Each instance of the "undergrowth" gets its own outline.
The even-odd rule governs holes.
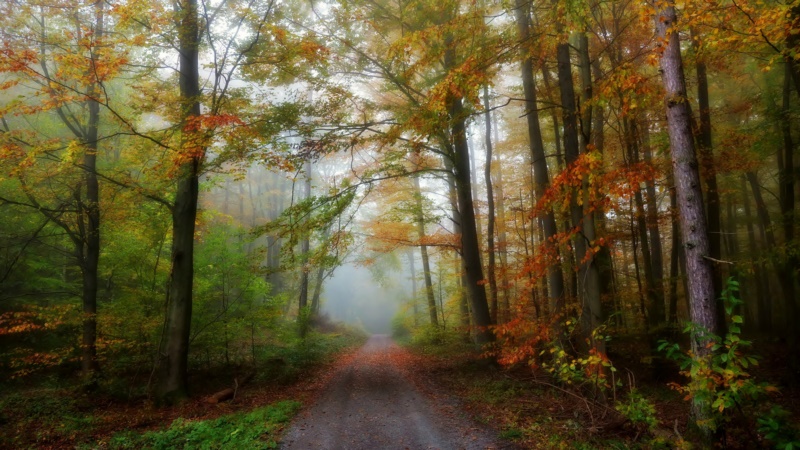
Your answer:
[[[728,446],[728,438],[734,431],[744,436],[738,438],[755,444],[766,440],[774,448],[782,450],[800,449],[800,429],[789,421],[789,412],[772,403],[770,396],[778,392],[777,388],[769,383],[757,381],[750,371],[759,364],[758,357],[750,353],[751,342],[742,338],[743,316],[735,312],[744,302],[738,298],[739,283],[731,277],[721,295],[728,320],[727,334],[723,337],[716,335],[694,324],[687,325],[684,331],[692,336],[701,336],[710,351],[702,355],[683,349],[677,344],[662,341],[658,349],[680,364],[681,370],[687,381],[683,383],[671,383],[671,387],[693,402],[703,412],[693,420],[703,436],[713,436],[719,445]]]
[[[751,371],[759,359],[749,352],[750,343],[741,337],[742,316],[738,314],[738,284],[731,279],[722,295],[729,323],[725,337],[706,335],[711,342],[709,355],[701,358],[675,344],[662,342],[661,349],[680,364],[683,381],[671,383],[672,393],[662,384],[637,387],[633,371],[623,371],[622,378],[606,355],[576,345],[575,320],[568,319],[557,327],[544,328],[539,322],[517,320],[497,328],[498,339],[504,346],[491,347],[489,351],[506,369],[498,370],[470,363],[463,355],[468,347],[457,347],[456,341],[432,340],[411,346],[426,357],[438,356],[439,365],[432,373],[455,394],[471,405],[477,420],[499,429],[503,438],[516,441],[527,448],[629,449],[706,448],[699,436],[686,428],[690,406],[679,398],[699,401],[708,406],[708,416],[697,425],[713,431],[727,430],[715,444],[727,448],[772,448],[782,450],[800,449],[798,429],[789,412],[774,404],[776,388],[766,383],[756,381]],[[685,331],[695,336],[703,331],[690,324]],[[595,341],[605,340],[600,327],[593,336]],[[471,360],[475,361],[487,355],[472,351]],[[420,336],[430,336],[430,331],[421,331]]]
[[[246,449],[266,449],[277,448],[277,434],[301,407],[301,403],[294,401],[282,401],[244,413],[238,413],[202,421],[187,421],[183,419],[176,419],[167,429],[139,434],[132,432],[124,432],[113,436],[107,446],[113,449],[221,449],[225,448]]]
[[[146,382],[108,376],[102,380],[97,389],[90,394],[81,389],[80,380],[53,373],[49,376],[41,375],[35,380],[0,380],[0,391],[9,393],[0,397],[0,448],[71,447],[95,442],[99,436],[107,436],[127,426],[148,426],[167,412],[147,408],[133,423],[121,416],[131,404],[146,404]],[[304,339],[298,337],[293,327],[276,330],[271,337],[273,344],[256,349],[255,364],[236,366],[215,365],[202,371],[198,366],[190,373],[195,379],[194,399],[228,386],[232,371],[239,374],[257,373],[252,385],[291,385],[303,379],[302,375],[320,365],[335,359],[337,353],[363,344],[367,336],[358,330],[338,325],[327,333],[311,330]],[[143,441],[153,448],[176,448],[166,444],[159,447],[159,443],[177,433],[189,436],[205,436],[204,426],[177,422],[173,429],[160,437],[141,438],[135,433],[119,434],[117,448],[136,448]],[[246,431],[233,429],[226,431],[221,428],[219,438],[237,439]],[[246,413],[233,420],[240,422],[250,420]],[[244,396],[256,387],[248,385],[242,392]],[[125,447],[123,439],[131,439],[130,447]],[[238,443],[224,448],[242,448]],[[190,401],[184,407],[190,409],[195,402]],[[224,421],[212,426],[218,428],[224,425]],[[205,448],[193,444],[190,448]],[[176,414],[183,414],[180,406]]]
[[[309,330],[304,338],[299,338],[291,331],[280,337],[281,344],[264,349],[259,356],[260,366],[257,377],[266,380],[284,382],[290,382],[315,365],[323,363],[345,349],[361,346],[367,339],[366,333],[353,329],[343,328],[332,333],[321,333]]]

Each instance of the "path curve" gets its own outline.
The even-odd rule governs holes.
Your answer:
[[[358,352],[349,364],[339,369],[314,405],[299,414],[282,440],[281,448],[285,450],[324,450],[457,449],[480,450],[501,448],[488,431],[474,425],[462,415],[452,414],[440,405],[435,404],[412,384],[397,366],[393,353],[404,352],[385,335],[373,335]]]

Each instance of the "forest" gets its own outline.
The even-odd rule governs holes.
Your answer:
[[[512,448],[800,448],[800,242],[797,216],[800,132],[800,3],[795,0],[173,0],[4,0],[0,10],[0,448],[276,448],[290,419],[324,389],[325,379],[373,334],[391,334],[399,346],[387,353],[414,380],[462,401],[464,409]]]

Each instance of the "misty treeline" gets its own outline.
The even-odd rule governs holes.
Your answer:
[[[383,1],[308,2],[184,0],[173,4],[150,0],[96,2],[11,0],[1,5],[2,185],[2,321],[3,372],[17,376],[46,367],[79,365],[86,377],[107,377],[127,363],[144,368],[136,382],[151,380],[156,397],[167,401],[187,395],[187,370],[205,365],[258,360],[258,348],[278,345],[285,325],[304,337],[320,311],[324,281],[352,254],[364,265],[379,263],[377,278],[410,278],[412,292],[395,321],[395,330],[440,341],[448,331],[487,347],[500,362],[541,364],[543,348],[554,354],[589,355],[586,371],[604,376],[615,336],[643,335],[655,356],[659,341],[692,322],[691,349],[695,359],[713,358],[727,331],[780,339],[795,372],[798,336],[796,181],[797,102],[800,90],[798,7],[774,2],[673,2]],[[711,401],[695,396],[695,416],[706,418]],[[727,285],[730,299],[744,301],[731,310],[720,300]]]

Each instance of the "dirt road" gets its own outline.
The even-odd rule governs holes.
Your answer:
[[[350,363],[339,369],[316,403],[296,418],[282,441],[281,448],[285,450],[340,449],[345,450],[434,449],[497,449],[501,447],[487,431],[470,423],[468,419],[453,411],[452,405],[435,404],[406,378],[394,357],[404,352],[386,336],[375,335],[371,337]]]

